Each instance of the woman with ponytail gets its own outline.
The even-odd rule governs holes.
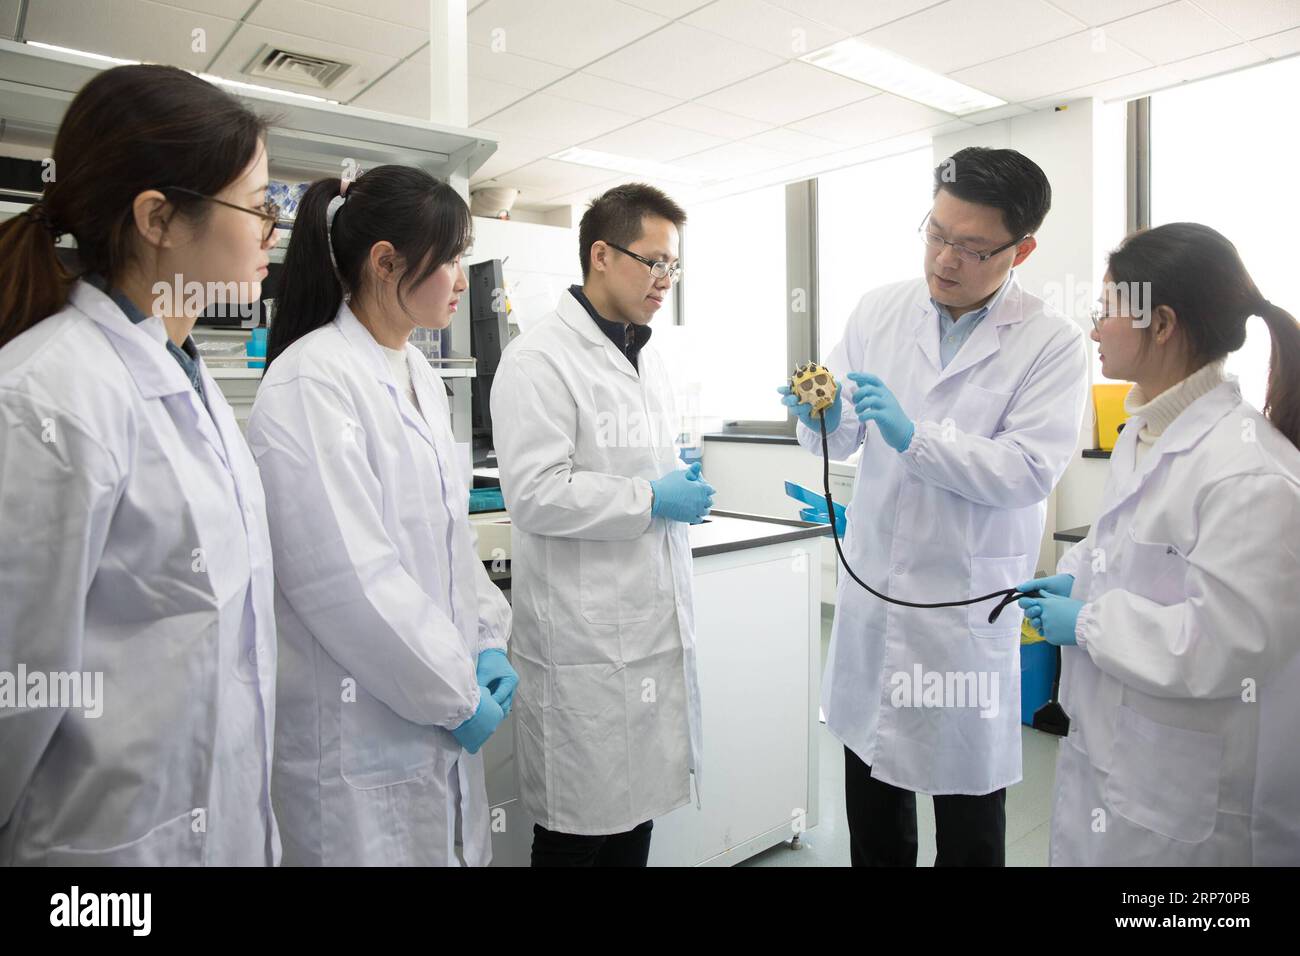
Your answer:
[[[301,202],[288,250],[268,355],[269,366],[249,421],[249,437],[266,487],[276,567],[281,666],[274,794],[288,865],[486,865],[490,858],[487,796],[480,748],[509,712],[517,678],[504,653],[510,626],[510,608],[479,560],[468,518],[468,462],[454,441],[443,383],[408,337],[415,328],[447,328],[467,284],[460,262],[472,238],[469,210],[455,190],[418,169],[389,165],[371,169],[354,182],[326,179],[312,184]]]
[[[1057,575],[1020,585],[1043,593],[1019,602],[1042,634],[1062,649],[1061,703],[1072,721],[1057,764],[1051,840],[1052,865],[1300,865],[1300,752],[1294,738],[1300,719],[1300,328],[1293,317],[1261,296],[1232,244],[1213,229],[1194,223],[1172,223],[1131,235],[1109,258],[1104,295],[1094,331],[1105,377],[1135,382],[1125,403],[1130,417],[1113,452],[1101,510],[1086,539],[1062,557]],[[1271,331],[1273,349],[1264,414],[1243,401],[1237,382],[1223,375],[1224,358],[1244,345],[1247,318],[1261,315]]]
[[[93,77],[69,104],[53,148],[55,179],[32,209],[0,226],[0,672],[27,680],[0,712],[0,862],[10,864],[133,865],[271,865],[280,852],[270,800],[275,664],[273,581],[263,495],[254,462],[228,406],[188,335],[212,289],[240,288],[248,301],[257,301],[275,226],[275,211],[264,204],[268,173],[263,121],[228,94],[178,68],[140,65],[112,68]],[[65,266],[54,245],[64,232],[76,238],[75,264]]]

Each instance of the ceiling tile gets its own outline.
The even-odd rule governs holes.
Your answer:
[[[1270,56],[1276,58],[1286,57],[1300,52],[1300,29],[1293,29],[1255,40],[1252,45],[1262,50]]]
[[[775,69],[701,97],[696,101],[700,104],[776,125],[783,125],[804,117],[865,99],[878,93],[875,88],[801,62],[789,62]]]
[[[1167,3],[1170,0],[1051,0],[1054,6],[1060,8],[1090,26],[1095,26],[1111,22]]]
[[[498,140],[498,145],[496,150],[472,177],[474,182],[491,179],[508,173],[533,161],[556,153],[570,145],[557,141],[539,140],[492,130],[481,127],[475,128],[490,138]]]
[[[480,77],[468,77],[468,115],[470,124],[474,124],[499,111],[531,95],[533,91]],[[428,86],[428,77],[426,73],[425,81]]]
[[[848,32],[821,24],[761,0],[719,0],[683,19],[684,23],[707,30],[784,58],[795,58],[833,43],[848,36]]]
[[[742,175],[788,164],[791,160],[788,154],[746,142],[733,142],[677,160],[676,164],[704,174],[724,178]]]
[[[804,159],[842,150],[842,144],[784,127],[780,127],[746,138],[746,142],[789,155],[793,159]]]
[[[1268,55],[1253,45],[1245,43],[1167,64],[1163,68],[1183,81],[1190,81],[1212,76],[1242,68],[1265,61]]]
[[[427,44],[424,49],[400,64],[371,87],[349,101],[349,105],[382,112],[411,116],[427,121],[430,119],[430,62]]]
[[[585,148],[641,159],[664,162],[724,144],[727,140],[721,137],[679,127],[653,120],[645,120],[580,144]]]
[[[509,134],[515,134],[541,140],[561,141],[567,145],[584,141],[637,121],[637,117],[624,113],[556,97],[543,92],[531,94],[528,98],[481,120],[484,126]]]
[[[312,0],[319,4],[353,12],[364,11],[366,16],[419,29],[427,34],[430,23],[430,0]],[[229,0],[235,3],[242,3],[247,10],[253,0]]]
[[[1114,39],[1156,64],[1162,64],[1238,44],[1238,37],[1187,0],[1180,1],[1108,24],[1101,29],[1107,40]]]
[[[592,105],[605,107],[638,116],[649,116],[663,111],[679,104],[681,100],[654,91],[635,87],[583,72],[575,72],[548,86],[546,92],[552,95]]]
[[[676,19],[709,4],[713,0],[622,0],[626,4],[640,8],[670,19]]]
[[[826,138],[847,146],[863,145],[898,135],[935,126],[953,120],[952,115],[888,93],[882,93],[869,99],[796,122],[788,125],[799,131]]]
[[[227,19],[238,20],[244,16],[253,4],[254,0],[159,0],[165,5],[196,12],[204,13]]]
[[[21,0],[0,0],[0,37],[12,39],[16,36],[18,19]]]
[[[1255,39],[1300,26],[1300,3],[1295,0],[1196,0],[1197,5],[1245,39]]]
[[[1178,84],[1180,80],[1166,67],[1153,67],[1144,70],[1055,94],[1026,104],[1031,111],[1061,104],[1069,101],[1091,97],[1095,97],[1104,101],[1129,99]]]
[[[857,34],[935,5],[939,0],[857,0],[768,0],[774,5],[852,34]]]
[[[782,60],[773,55],[680,23],[674,23],[587,67],[586,72],[635,86],[643,86],[653,77],[657,91],[684,99],[694,98],[781,64]]]
[[[1009,104],[1001,107],[996,107],[967,114],[962,117],[964,121],[972,125],[982,125],[1031,112],[1026,108],[1016,104]]]
[[[43,0],[28,6],[24,35],[25,39],[126,59],[168,64],[196,71],[204,71],[210,60],[237,28],[237,22],[145,0],[104,0],[88,6],[83,0]],[[202,52],[192,50],[194,30],[204,30]],[[173,42],[159,43],[161,37],[173,37]]]
[[[428,31],[407,27],[305,0],[262,0],[244,22],[308,38],[328,41],[375,52],[398,59],[405,57],[428,42]]]
[[[737,139],[755,134],[768,128],[772,125],[701,105],[694,102],[689,102],[656,115],[655,119],[675,125],[732,139]]]
[[[943,3],[867,33],[861,38],[867,43],[881,47],[935,71],[945,73],[1014,53],[1086,29],[1085,23],[1040,0],[949,0]]]
[[[534,0],[489,0],[468,15],[468,39],[473,43],[576,69],[626,45],[669,22],[666,18],[614,0],[565,0],[559,3],[539,3]]]
[[[321,40],[307,40],[303,37],[244,23],[235,33],[208,71],[229,79],[255,83],[294,92],[321,95],[344,102],[349,101],[397,64],[397,58]],[[244,72],[265,45],[332,58],[353,65],[329,90],[321,91],[300,84],[274,82],[264,77],[252,77]]]
[[[603,182],[616,175],[617,171],[586,166],[543,158],[513,171],[506,176],[503,183],[520,189],[522,198],[529,202],[544,200]]]
[[[1150,67],[1152,63],[1115,41],[1087,31],[1019,53],[954,73],[952,78],[1011,102],[1021,102],[1103,81]]]
[[[566,68],[504,51],[496,52],[487,47],[471,43],[468,47],[467,73],[472,77],[478,77],[532,90],[537,90],[565,76],[568,72]]]

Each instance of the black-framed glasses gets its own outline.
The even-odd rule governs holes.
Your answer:
[[[262,239],[264,243],[270,239],[281,222],[279,218],[280,208],[278,204],[271,202],[265,202],[259,207],[248,207],[226,201],[183,187],[167,186],[160,189],[164,192],[171,191],[184,193],[203,200],[208,201],[257,216],[264,220],[265,226]]]
[[[946,246],[951,246],[961,260],[972,263],[983,263],[992,257],[1019,244],[1030,237],[1027,235],[1013,240],[987,252],[980,252],[954,242],[949,241],[929,231],[927,227],[930,220],[930,215],[928,212],[919,227],[918,232],[926,246],[937,254]]]
[[[666,261],[655,261],[606,240],[602,240],[607,245],[650,267],[652,276],[657,279],[670,278],[673,282],[680,281],[682,274],[682,267],[678,264],[671,264]]]

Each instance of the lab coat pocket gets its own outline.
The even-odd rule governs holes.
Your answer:
[[[1005,557],[971,556],[971,565],[969,598],[1014,586],[1026,579],[1026,555]],[[1021,617],[1018,607],[1011,606],[1003,610],[996,623],[989,624],[988,616],[997,604],[996,600],[990,600],[968,606],[968,625],[973,635],[982,638],[1004,638],[1016,632],[1019,627]]]
[[[970,383],[965,383],[958,394],[956,400],[939,419],[950,417],[961,432],[974,436],[990,438],[995,435],[1011,399],[1011,393],[996,392]]]
[[[1127,551],[1123,578],[1126,582],[1126,589],[1164,606],[1179,604],[1186,600],[1186,578],[1189,562],[1173,545],[1162,543],[1151,543],[1140,541],[1130,527],[1128,534]]]
[[[340,701],[340,773],[347,784],[356,790],[368,790],[407,782],[426,776],[436,769],[440,750],[438,742],[439,729],[408,722],[378,699],[357,686],[355,701]]]
[[[1123,705],[1118,705],[1112,766],[1103,791],[1104,802],[1119,816],[1138,827],[1184,843],[1201,843],[1215,831],[1224,740],[1223,736],[1160,724]]]
[[[579,547],[581,613],[585,620],[592,624],[625,625],[643,622],[650,618],[656,605],[661,577],[660,557],[656,552],[662,545],[662,529],[653,521],[649,530],[631,540],[609,541],[580,540]]]
[[[129,842],[101,849],[78,848],[66,845],[51,847],[45,860],[51,865],[93,867],[152,866],[193,866],[201,864],[205,833],[194,811],[187,811],[154,827],[142,836]]]

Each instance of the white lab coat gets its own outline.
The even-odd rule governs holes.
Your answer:
[[[532,819],[553,831],[585,835],[622,832],[689,802],[691,769],[699,782],[701,742],[700,705],[694,639],[691,552],[687,525],[651,517],[651,481],[682,465],[674,449],[677,421],[664,365],[651,345],[640,350],[638,373],[567,290],[556,310],[508,346],[498,368],[490,400],[502,489],[512,521],[512,601],[516,618],[511,658],[521,678],[514,708],[522,806]]]
[[[458,865],[454,832],[459,811],[465,863],[486,866],[491,852],[482,754],[468,755],[449,732],[474,714],[480,696],[474,668],[481,650],[506,647],[510,608],[478,559],[468,515],[468,485],[457,461],[444,386],[416,347],[407,344],[406,355],[420,409],[399,393],[390,366],[371,335],[344,303],[333,322],[302,337],[273,362],[261,384],[248,425],[249,441],[263,473],[276,561],[276,603],[280,640],[279,697],[274,793],[288,865]]]
[[[166,331],[157,317],[135,326],[107,295],[79,280],[66,307],[0,348],[0,670],[103,672],[102,716],[56,708],[0,708],[0,862],[16,864],[104,865],[274,865],[280,853],[269,793],[274,710],[275,644],[271,558],[263,495],[255,465],[219,387],[200,363],[210,414],[166,346]]]
[[[1033,576],[1044,526],[1046,500],[1075,452],[1084,410],[1087,358],[1080,329],[1022,289],[1013,274],[1000,297],[945,369],[939,366],[940,323],[923,279],[892,284],[865,294],[850,318],[845,333],[826,363],[845,390],[842,421],[828,442],[832,459],[844,459],[862,444],[843,550],[856,573],[879,591],[911,601],[952,601],[1013,586]],[[996,602],[946,609],[911,609],[881,602],[841,571],[833,631],[822,689],[822,706],[830,732],[872,768],[873,777],[906,790],[934,794],[987,794],[1021,778],[1019,648],[1020,610],[1009,606],[993,626],[986,620]],[[865,428],[854,415],[849,371],[872,373],[883,380],[915,423],[913,442],[902,455],[886,444],[876,428]],[[921,691],[932,672],[955,688],[948,706],[896,706],[926,703]],[[820,433],[798,425],[798,441],[820,456]],[[976,704],[980,679],[997,710]]]
[[[1131,417],[1116,444],[1101,511],[1086,539],[1063,556],[1057,571],[1076,575],[1072,597],[1084,601],[1076,629],[1081,645],[1062,649],[1061,704],[1071,718],[1069,735],[1060,743],[1052,818],[1052,865],[1300,865],[1300,671],[1300,565],[1295,544],[1300,536],[1300,452],[1241,397],[1236,381],[1227,381],[1188,406],[1135,465],[1135,445],[1142,418]]]

